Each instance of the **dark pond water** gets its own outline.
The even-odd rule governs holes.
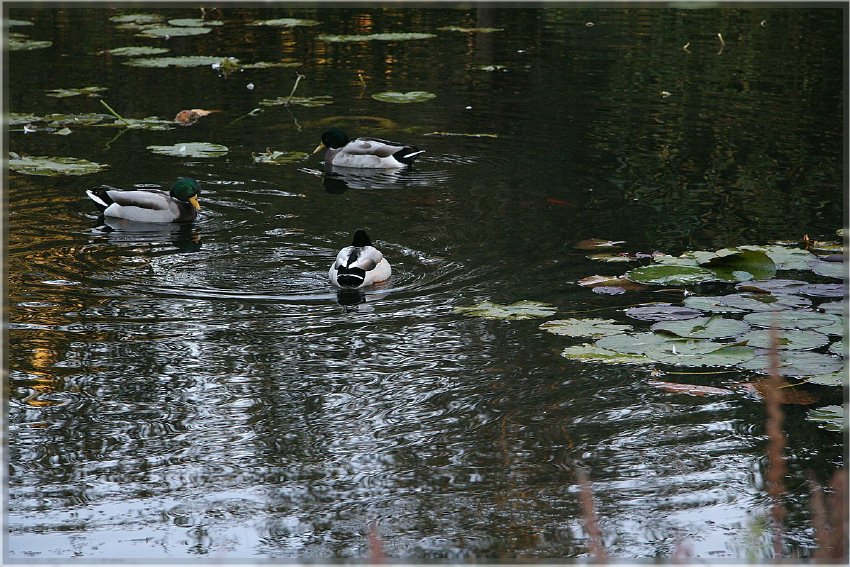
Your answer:
[[[21,123],[8,124],[8,149],[22,155],[70,156],[109,165],[99,174],[49,177],[10,173],[7,178],[8,402],[8,558],[48,561],[61,558],[368,558],[370,529],[378,533],[384,553],[397,558],[568,558],[588,555],[576,471],[583,466],[590,474],[604,546],[617,557],[669,557],[680,551],[704,558],[767,557],[770,548],[766,522],[764,406],[755,396],[679,396],[651,387],[648,368],[572,362],[559,354],[578,341],[542,331],[539,320],[502,321],[463,316],[454,307],[530,300],[554,304],[562,312],[625,320],[622,307],[652,300],[681,301],[681,295],[646,292],[604,297],[574,283],[589,274],[621,274],[626,268],[592,261],[574,244],[591,237],[624,241],[625,251],[671,253],[801,238],[832,239],[843,223],[844,9],[732,5],[711,9],[559,6],[502,8],[471,5],[463,8],[260,7],[144,9],[11,8],[12,32],[51,46],[7,52],[6,112],[32,115],[107,113],[96,97],[50,97],[49,89],[103,87],[100,96],[123,117],[172,119],[181,109],[221,110],[189,126],[160,131],[71,125],[69,135],[55,135],[43,121],[29,134]],[[807,407],[787,405],[786,552],[809,555],[814,545],[806,473],[823,482],[844,464],[842,436],[805,420]],[[103,229],[84,190],[99,185],[168,184],[180,175],[202,182],[202,216],[190,227]],[[319,156],[288,165],[256,164],[251,155],[270,150],[311,152],[330,123],[361,133],[401,139],[427,150],[412,171],[324,177]],[[342,306],[327,280],[327,267],[358,226],[366,228],[394,266],[393,278],[358,306]],[[223,71],[210,66],[146,68],[102,51],[127,46],[167,47],[171,56],[235,57],[240,63],[283,62],[294,66]],[[204,35],[143,38],[109,18],[137,13],[221,21]],[[210,158],[156,155],[146,147],[190,142],[223,143],[228,155]],[[332,42],[322,34],[427,33],[434,38]],[[289,96],[300,72],[296,97],[332,96],[325,106],[262,106],[260,101]],[[427,91],[437,96],[422,103],[390,104],[370,97],[381,91]],[[751,373],[694,376],[692,382],[720,386],[752,379]],[[312,19],[319,25],[279,27],[248,24],[278,18]],[[491,32],[447,31],[446,26],[502,28]]]

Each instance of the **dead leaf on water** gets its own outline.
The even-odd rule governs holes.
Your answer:
[[[221,112],[220,110],[188,109],[190,110],[181,110],[176,116],[174,120],[181,125],[188,126],[193,124],[203,117],[205,117],[212,113]]]

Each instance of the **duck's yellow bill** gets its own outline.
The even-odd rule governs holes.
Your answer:
[[[196,209],[194,210],[200,211],[201,209],[198,199],[196,195],[192,195],[188,200],[188,202]]]
[[[313,152],[313,154],[317,153],[325,149],[326,149],[326,147],[324,143],[320,143]]]

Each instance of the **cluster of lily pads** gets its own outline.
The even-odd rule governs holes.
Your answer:
[[[820,252],[832,262],[808,250],[785,245],[745,246],[715,251],[688,252],[677,257],[661,254],[651,255],[651,263],[633,269],[618,277],[594,276],[577,282],[583,286],[605,289],[604,293],[621,293],[635,289],[652,290],[652,286],[689,286],[709,282],[726,282],[732,287],[726,295],[697,295],[688,287],[681,305],[662,302],[637,305],[624,310],[625,315],[637,323],[598,318],[560,318],[544,322],[539,328],[554,334],[586,340],[566,347],[561,354],[571,360],[593,363],[643,365],[651,368],[660,365],[694,368],[729,368],[760,374],[770,374],[770,348],[778,348],[780,362],[779,375],[803,383],[840,388],[847,383],[846,295],[845,264],[842,260],[840,243],[818,243]],[[552,317],[559,310],[553,305],[528,300],[502,306],[486,301],[475,306],[456,307],[458,313],[486,318],[511,320]],[[824,422],[826,428],[841,430],[844,412],[840,405],[810,410],[809,419]],[[841,282],[810,283],[801,279],[775,279],[778,270],[812,274]]]

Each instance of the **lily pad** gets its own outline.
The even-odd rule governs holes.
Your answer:
[[[44,119],[38,115],[22,113],[9,113],[4,117],[4,121],[7,126],[16,126],[30,124],[34,122],[38,122]]]
[[[716,256],[707,262],[701,263],[702,267],[711,269],[721,280],[731,282],[758,279],[767,279],[773,277],[776,272],[776,266],[772,259],[764,252],[755,250],[747,250],[737,251],[730,249],[718,251]]]
[[[297,151],[276,151],[270,150],[266,152],[251,154],[255,163],[279,165],[298,163],[310,157],[309,153]]]
[[[131,14],[127,14],[109,17],[109,21],[119,24],[133,23],[136,24],[148,24],[159,23],[165,19],[161,16],[156,14],[138,13]]]
[[[616,287],[628,291],[634,291],[646,289],[646,286],[633,281],[622,278],[607,276],[596,275],[583,278],[576,283],[583,287],[590,287],[594,289],[601,287]]]
[[[201,56],[195,55],[193,56],[177,56],[149,58],[133,58],[123,62],[124,65],[152,68],[181,67],[191,67],[210,66],[220,64],[223,59],[222,57],[206,56]]]
[[[106,87],[92,86],[91,87],[50,89],[46,91],[46,96],[57,98],[62,98],[78,96],[95,96],[99,93],[108,90]]]
[[[132,57],[136,57],[154,55],[159,55],[171,51],[167,48],[144,46],[127,46],[100,51],[96,54],[100,55],[123,56]]]
[[[633,330],[630,325],[617,324],[614,320],[593,318],[581,319],[576,318],[574,319],[560,319],[548,321],[541,324],[540,328],[554,334],[575,337],[588,337],[597,338],[605,336],[627,332]]]
[[[833,387],[843,387],[848,386],[848,374],[846,364],[838,371],[807,377],[805,382],[812,384]]]
[[[731,319],[718,316],[698,317],[680,321],[663,321],[653,324],[651,329],[657,332],[662,331],[682,337],[696,339],[709,339],[728,338],[737,336],[748,331],[750,327],[747,322],[736,319]]]
[[[801,288],[801,292],[806,295],[817,297],[844,297],[847,293],[847,288],[846,284],[810,284]]]
[[[747,310],[727,305],[722,302],[723,296],[690,296],[684,299],[684,305],[691,308],[714,313],[742,313]]]
[[[210,158],[219,157],[227,154],[229,150],[226,146],[212,143],[199,142],[185,143],[180,143],[169,146],[161,145],[155,145],[147,146],[147,149],[156,154],[185,157],[204,158]]]
[[[17,26],[30,26],[34,25],[33,22],[25,20],[9,19],[4,21],[5,25],[10,27]]]
[[[807,412],[806,419],[817,423],[825,429],[830,431],[841,432],[846,430],[845,411],[843,406],[833,405],[829,405],[820,408],[812,409]]]
[[[780,329],[815,329],[821,327],[826,327],[840,322],[841,318],[833,314],[822,313],[808,310],[782,310],[784,311],[764,312],[758,312],[749,314],[744,316],[744,320],[755,326],[767,328],[774,326]]]
[[[761,293],[743,294],[732,294],[718,297],[720,303],[737,308],[750,311],[774,311],[778,310],[808,308],[812,305],[811,300],[801,296],[787,294],[781,295],[777,295]]]
[[[664,348],[669,348],[670,338],[651,332],[644,332],[640,333],[632,333],[613,335],[601,338],[595,342],[597,347],[625,354],[640,354],[645,355],[650,352],[657,351]]]
[[[646,353],[648,357],[660,363],[680,366],[699,367],[727,367],[736,366],[753,359],[756,355],[756,349],[751,347],[736,345],[723,345],[709,341],[696,341],[682,344],[671,343],[669,351],[658,351]],[[703,352],[711,347],[716,347],[708,352]]]
[[[837,341],[831,344],[828,350],[830,353],[847,358],[848,356],[848,344],[845,338],[844,340]]]
[[[183,18],[179,19],[174,19],[168,20],[168,24],[172,26],[185,27],[221,26],[225,23],[218,20],[206,20],[195,18]]]
[[[636,268],[626,273],[625,277],[633,281],[645,284],[664,285],[689,285],[712,281],[717,279],[713,271],[697,266],[688,266],[666,265],[652,265]]]
[[[283,18],[278,19],[260,20],[252,22],[248,25],[258,26],[281,27],[315,26],[320,24],[320,22],[315,20],[309,19]]]
[[[353,35],[329,35],[327,34],[319,35],[317,39],[327,42],[352,42],[375,41],[399,41],[425,39],[437,37],[435,34],[427,33],[417,33],[384,33]]]
[[[443,27],[436,28],[440,31],[451,31],[465,33],[492,33],[502,31],[504,31],[503,28],[487,27],[471,27],[449,26],[443,26]]]
[[[213,30],[209,27],[155,27],[151,28],[145,28],[135,35],[143,37],[152,38],[182,37],[185,36],[194,36],[206,34]]]
[[[21,157],[19,155],[16,159],[10,158],[7,163],[10,170],[29,175],[47,176],[78,175],[86,175],[100,172],[110,166],[78,158],[67,157],[29,156]]]
[[[777,270],[809,270],[808,262],[816,258],[812,253],[802,249],[779,245],[768,245],[764,246],[752,245],[739,246],[740,249],[758,251],[764,252],[774,263]]]
[[[847,265],[843,262],[833,262],[820,260],[810,261],[809,265],[814,273],[825,277],[829,277],[839,279],[844,279],[847,275]]]
[[[628,354],[602,348],[596,345],[586,344],[578,346],[571,346],[564,349],[561,354],[564,358],[585,362],[600,362],[616,364],[648,364],[652,362],[648,357],[638,354]]]
[[[407,92],[387,91],[382,92],[371,95],[373,99],[383,102],[401,104],[425,102],[436,97],[434,93],[423,91],[411,91]]]
[[[175,128],[175,124],[173,121],[160,119],[159,117],[153,116],[140,119],[127,118],[117,119],[113,122],[98,124],[94,125],[98,127],[109,127],[151,130],[158,131],[169,130]]]
[[[23,51],[47,48],[52,46],[52,41],[42,40],[33,40],[21,34],[8,34],[7,49],[11,51]]]
[[[829,343],[829,339],[827,335],[813,330],[786,330],[777,333],[777,348],[784,350],[800,350],[815,349],[823,346]],[[767,329],[753,330],[735,339],[740,343],[743,343],[749,346],[761,348],[770,348],[772,345],[772,340],[771,331]]]
[[[809,284],[803,280],[780,279],[770,279],[766,280],[758,280],[742,282],[736,285],[736,289],[743,291],[751,291],[775,294],[797,294],[802,293],[802,288]]]
[[[523,300],[509,305],[504,305],[485,301],[475,306],[463,307],[455,307],[454,312],[470,316],[475,316],[490,319],[495,319],[518,320],[536,318],[544,318],[553,315],[557,310],[553,305],[534,301]]]
[[[839,315],[846,314],[848,311],[848,304],[846,300],[837,300],[839,301],[834,301],[823,303],[818,306],[818,309],[824,312]]]
[[[625,311],[626,315],[632,318],[645,321],[662,321],[691,319],[700,316],[702,313],[698,310],[685,307],[671,305],[670,303],[658,303],[654,304],[629,308]]]
[[[286,103],[307,107],[319,107],[331,104],[333,103],[333,97],[330,95],[320,95],[312,97],[291,97],[285,96],[274,99],[263,99],[258,103],[262,106],[272,106],[285,105]]]
[[[841,358],[822,353],[800,350],[781,350],[780,355],[780,362],[779,375],[786,376],[802,377],[829,374],[840,371],[844,363]],[[751,360],[740,365],[744,369],[751,370],[766,374],[770,372],[769,366],[770,358],[766,349],[758,349],[756,357]]]
[[[607,263],[625,263],[632,262],[636,261],[636,258],[627,255],[621,254],[594,254],[586,256],[588,259]]]

